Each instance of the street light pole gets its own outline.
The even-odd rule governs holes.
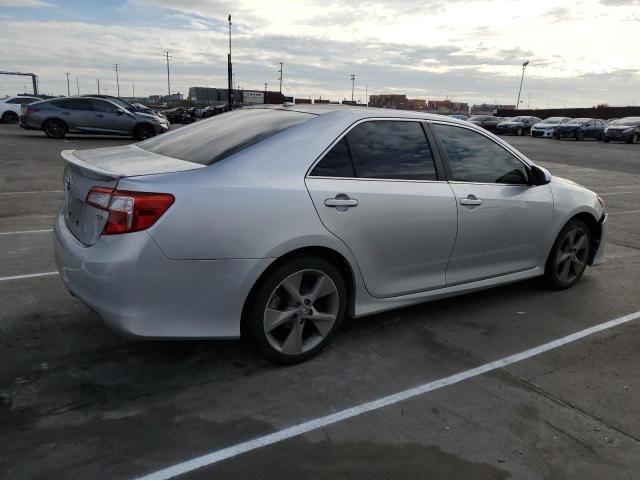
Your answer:
[[[76,76],[76,81],[77,93],[78,97],[80,95],[79,84],[79,78],[80,77]]]
[[[229,37],[228,69],[228,108],[230,112],[233,108],[233,91],[232,78],[233,74],[232,69],[232,54],[231,31],[232,24],[231,20],[231,16],[229,13],[228,17]]]
[[[98,79],[96,79],[97,85],[97,90],[99,96],[100,94],[100,80]]]
[[[524,75],[525,71],[526,68],[529,63],[528,59],[527,62],[526,60],[522,65],[522,73],[520,85],[516,107],[516,110],[520,109],[519,108],[521,93],[523,82]]]
[[[279,88],[279,93],[282,94],[282,90],[283,72],[283,62],[279,62],[280,67],[279,74],[279,83],[280,81]]]
[[[114,69],[116,74],[117,90],[117,96],[120,97],[119,82],[119,73],[118,75],[119,70],[119,66],[118,64],[114,64]]]
[[[352,82],[352,93],[351,100],[353,103],[354,99],[354,92],[355,78],[355,74],[351,74],[350,77],[350,78]]]
[[[69,78],[70,72],[65,72],[66,76],[67,84],[68,96],[70,96],[70,89]]]

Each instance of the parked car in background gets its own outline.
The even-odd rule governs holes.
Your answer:
[[[640,117],[628,117],[617,120],[614,124],[608,126],[604,131],[604,141],[607,143],[614,140],[624,141],[628,143],[636,144],[640,143]]]
[[[495,131],[498,124],[504,121],[504,119],[497,117],[489,115],[476,115],[468,119],[469,122],[490,131]]]
[[[604,120],[589,118],[578,118],[556,126],[553,135],[554,139],[571,138],[580,141],[589,138],[600,140],[604,139],[604,130],[607,125]]]
[[[499,134],[511,134],[521,136],[530,133],[532,126],[537,123],[541,122],[541,118],[530,116],[517,116],[500,123],[496,127],[496,132]]]
[[[605,121],[608,125],[612,125],[613,124],[620,119],[618,118],[612,118]]]
[[[111,101],[103,98],[79,97],[66,97],[42,101],[27,105],[20,118],[20,125],[26,129],[42,129],[48,137],[59,139],[65,137],[67,133],[82,133],[116,135],[131,136],[140,140],[168,131],[169,125],[166,120],[156,115],[128,111]]]
[[[604,250],[605,203],[595,192],[550,174],[502,140],[469,123],[441,116],[399,110],[297,105],[243,108],[134,145],[93,150],[64,150],[66,200],[54,223],[55,258],[62,280],[72,294],[86,303],[117,331],[142,338],[247,338],[268,360],[285,365],[309,359],[329,343],[346,315],[355,317],[544,275],[550,288],[566,289],[578,282],[588,265],[599,262]]]
[[[545,119],[538,123],[534,124],[531,128],[531,136],[536,137],[543,137],[552,138],[555,127],[558,125],[569,122],[572,118],[564,117],[550,117]]]
[[[460,120],[467,121],[469,118],[470,117],[466,115],[456,114],[451,114],[446,116]]]
[[[118,97],[99,94],[101,95],[84,95],[81,97],[95,98],[99,98],[104,99],[110,101],[114,103],[123,109],[130,112],[135,113],[143,113],[151,115],[162,116],[154,110],[140,103],[131,103],[124,100]]]
[[[37,97],[27,96],[13,96],[11,97],[7,97],[0,99],[0,120],[5,123],[12,124],[18,123],[21,112],[22,105],[27,105],[34,102],[40,101],[41,99]]]
[[[224,105],[214,105],[216,106],[211,105],[213,106],[208,106],[204,108],[202,116],[203,118],[207,118],[213,116],[226,112],[228,110],[228,106]]]
[[[195,116],[191,115],[188,108],[182,107],[178,107],[170,109],[164,111],[163,114],[171,124],[187,124],[195,122]]]

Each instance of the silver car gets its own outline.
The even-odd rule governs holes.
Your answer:
[[[329,342],[346,315],[356,317],[544,275],[552,288],[565,289],[578,282],[586,267],[602,257],[606,214],[601,197],[570,181],[550,175],[504,141],[474,125],[442,116],[384,109],[321,106],[263,107],[246,108],[220,115],[134,145],[82,151],[64,151],[66,199],[55,224],[55,255],[60,274],[70,292],[85,302],[116,330],[140,338],[247,338],[271,361],[282,364],[299,362],[317,353]]]
[[[80,97],[66,97],[32,103],[24,108],[20,117],[20,124],[23,128],[43,130],[48,137],[59,139],[65,137],[67,133],[80,133],[130,136],[142,140],[168,131],[169,125],[166,119],[158,116],[125,109],[108,99]]]

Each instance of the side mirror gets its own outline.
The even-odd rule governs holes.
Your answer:
[[[533,164],[530,168],[530,177],[529,181],[530,185],[534,185],[534,186],[547,184],[551,182],[551,175],[549,171],[543,168]]]
[[[116,112],[117,115],[123,115],[124,113],[124,111],[120,109],[119,108]]]

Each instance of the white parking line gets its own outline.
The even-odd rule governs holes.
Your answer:
[[[630,314],[577,332],[510,356],[434,381],[387,396],[328,415],[311,420],[282,430],[197,457],[138,478],[137,480],[167,480],[178,476],[237,456],[276,443],[370,412],[431,392],[527,359],[576,341],[588,336],[632,321],[640,318],[640,310]]]
[[[46,233],[51,232],[54,230],[52,229],[43,229],[39,230],[34,230],[16,231],[4,232],[0,232],[0,235],[14,235],[25,234]]]
[[[606,213],[609,215],[611,215],[627,214],[636,213],[640,213],[640,210],[631,210],[629,211],[611,212]]]
[[[0,195],[24,195],[31,194],[52,193],[63,193],[63,190],[46,190],[42,191],[29,191],[7,192],[0,192]]]
[[[0,277],[0,282],[7,281],[24,279],[42,277],[49,276],[58,275],[57,271],[53,272],[47,272],[31,274],[12,276],[4,277]]]

